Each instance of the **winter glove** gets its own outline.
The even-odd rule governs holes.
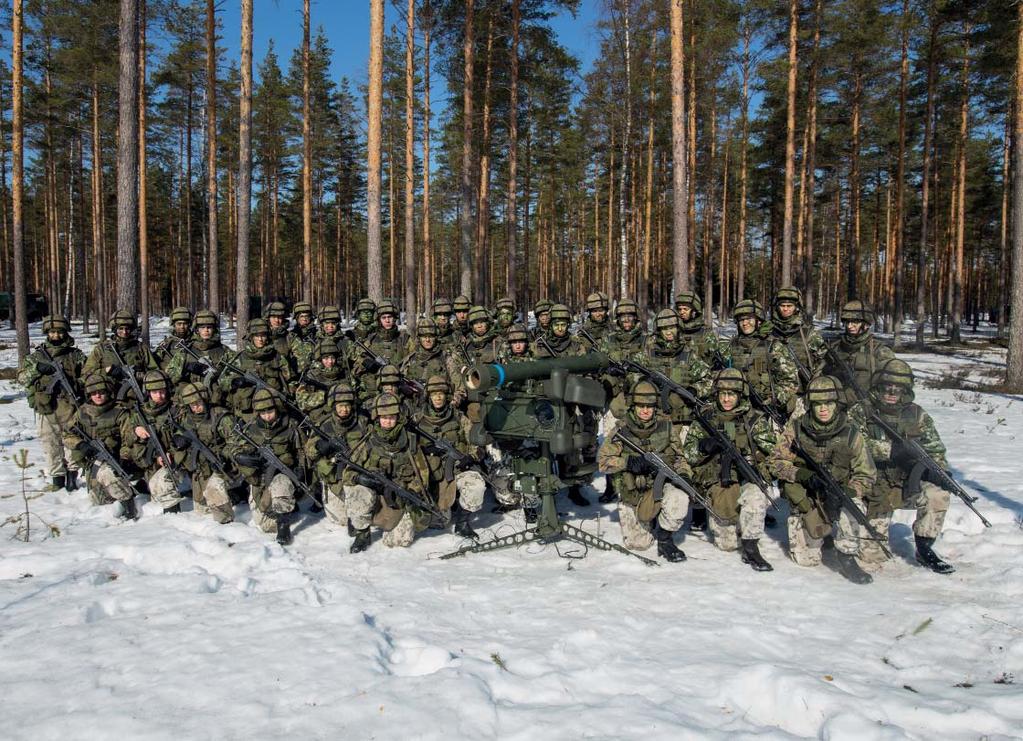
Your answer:
[[[54,365],[46,361],[39,361],[36,365],[37,371],[42,375],[50,375],[55,373],[56,369]]]
[[[945,486],[941,476],[929,469],[925,469],[921,476],[921,480],[926,481],[939,486]],[[950,473],[947,471],[943,472],[950,478],[952,478]]]
[[[262,458],[256,454],[239,453],[234,456],[234,460],[236,464],[242,467],[255,469],[261,467],[262,463]]]
[[[707,437],[699,440],[698,448],[700,453],[706,456],[714,455],[722,450],[722,445],[718,440],[712,437]]]
[[[245,379],[239,376],[235,376],[237,377],[232,378],[230,385],[232,391],[236,391],[247,385],[247,383]]]
[[[644,457],[639,455],[633,455],[628,457],[626,464],[626,470],[631,473],[638,475],[646,474],[650,471],[651,467]]]
[[[83,440],[76,445],[74,449],[77,454],[83,458],[87,458],[91,457],[94,451],[91,441]]]
[[[891,448],[890,459],[893,463],[901,468],[908,469],[914,465],[915,459],[909,447],[897,440],[892,442]]]
[[[188,375],[199,376],[204,375],[208,369],[208,366],[202,363],[195,361],[188,361],[183,365],[183,369]]]
[[[172,436],[171,441],[173,448],[180,451],[189,448],[190,440],[184,434],[177,433]]]
[[[338,448],[334,442],[326,439],[320,438],[315,441],[314,446],[317,452],[320,456],[325,457],[337,452]]]

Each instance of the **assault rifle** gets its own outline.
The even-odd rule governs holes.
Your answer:
[[[96,462],[104,463],[109,466],[116,476],[120,479],[130,488],[134,495],[138,496],[142,494],[133,482],[132,476],[122,467],[118,458],[112,454],[102,441],[87,434],[79,424],[71,425],[70,432],[85,441],[88,446],[87,457]]]
[[[79,398],[74,386],[68,378],[63,368],[57,360],[53,358],[45,346],[40,346],[38,349],[49,365],[53,367],[53,378],[46,389],[46,393],[52,395],[55,388],[59,385],[61,389],[65,394],[76,410],[80,410]]]
[[[726,522],[713,508],[709,500],[694,487],[683,477],[676,472],[656,453],[644,449],[618,429],[612,439],[618,441],[635,455],[641,456],[656,473],[653,489],[654,500],[660,502],[663,497],[663,484],[668,481],[683,491],[694,501],[704,508],[718,521],[722,523]]]
[[[166,467],[179,494],[191,493],[192,485],[190,476],[179,468],[167,453],[160,439],[158,430],[146,414],[143,408],[146,397],[137,380],[133,369],[127,365],[117,348],[115,343],[111,343],[111,347],[118,364],[134,398],[132,405],[141,423],[147,434],[146,444],[153,456],[154,462],[163,461],[162,466]]]
[[[251,438],[245,431],[245,424],[240,422],[234,427],[234,432],[254,449],[256,453],[266,463],[267,469],[264,473],[264,481],[268,483],[274,473],[279,473],[287,478],[299,490],[310,497],[315,502],[317,498],[311,489],[296,472],[286,465],[268,445],[261,445]]]
[[[339,472],[344,468],[348,468],[354,471],[356,482],[373,490],[380,494],[393,506],[397,499],[402,499],[414,506],[444,520],[444,516],[436,506],[425,498],[418,495],[399,485],[379,472],[371,470],[351,460],[351,452],[342,442],[330,440],[334,445],[334,461]]]
[[[913,463],[905,485],[907,494],[918,494],[920,490],[920,482],[926,473],[928,479],[950,493],[958,497],[981,521],[985,527],[992,527],[990,523],[975,506],[979,498],[970,494],[943,469],[914,439],[900,435],[897,429],[878,414],[864,389],[856,382],[854,373],[844,358],[829,344],[827,352],[829,357],[839,372],[842,379],[854,392],[867,414],[869,421],[882,429],[893,445],[901,446]]]
[[[413,421],[408,421],[406,425],[407,429],[424,438],[445,457],[444,466],[445,481],[449,482],[454,479],[456,467],[465,470],[476,465],[477,461],[467,454],[457,449],[453,444],[439,436],[432,435]],[[496,486],[484,472],[478,471],[484,480],[492,486]]]
[[[201,355],[183,339],[178,339],[175,345],[176,349],[184,352],[198,364],[205,366],[206,370],[203,372],[204,378],[204,382],[209,386],[216,382],[223,370],[223,366],[212,363],[208,358]]]
[[[892,554],[885,544],[885,539],[875,530],[866,514],[858,507],[853,499],[836,480],[827,468],[812,458],[800,444],[794,436],[789,447],[801,459],[801,463],[819,478],[824,486],[820,493],[823,497],[824,510],[832,519],[837,518],[839,511],[844,509],[863,527],[872,540],[876,541],[883,552],[888,558],[892,558]]]
[[[227,488],[232,489],[241,483],[240,477],[230,472],[220,457],[200,439],[196,432],[181,425],[180,421],[172,416],[171,421],[174,436],[180,436],[186,440],[188,450],[187,459],[187,468],[193,471],[198,468],[198,459],[201,457],[207,461],[214,470],[224,478]]]

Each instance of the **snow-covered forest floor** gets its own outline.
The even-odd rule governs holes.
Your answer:
[[[92,507],[85,491],[46,493],[31,500],[31,542],[14,540],[15,524],[0,528],[0,693],[5,699],[5,738],[366,738],[655,739],[772,737],[967,739],[1023,737],[1023,397],[928,387],[926,382],[964,371],[967,385],[1004,366],[1004,350],[984,349],[905,355],[918,375],[917,400],[931,412],[948,447],[955,478],[980,497],[977,505],[994,524],[989,530],[955,497],[936,550],[958,567],[951,577],[932,574],[914,565],[910,512],[898,513],[892,539],[897,558],[866,587],[854,586],[826,568],[802,569],[785,558],[783,526],[769,530],[763,549],[776,571],[760,575],[698,536],[682,541],[689,562],[652,568],[618,553],[590,552],[583,559],[562,558],[554,547],[509,550],[442,562],[436,557],[462,544],[453,534],[429,531],[406,550],[388,550],[377,539],[365,554],[348,555],[349,536],[320,518],[303,513],[292,547],[282,548],[252,526],[244,506],[232,525],[221,526],[190,511],[169,517],[147,502],[139,522],[120,522],[113,507]],[[19,386],[3,379],[0,389],[0,520],[24,511],[16,452],[28,450],[27,489],[39,493],[48,482],[34,417]],[[561,500],[571,522],[615,542],[621,541],[613,506],[577,510]],[[488,501],[480,521],[486,538],[522,527],[521,516],[492,516]],[[13,331],[0,330],[0,366],[9,376],[15,364]],[[167,331],[164,319],[153,328],[153,344]],[[562,545],[562,555],[581,555],[577,547]]]

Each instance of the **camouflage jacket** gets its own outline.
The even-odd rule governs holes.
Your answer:
[[[429,404],[416,416],[416,424],[428,434],[452,444],[459,451],[470,456],[477,461],[481,458],[480,450],[468,442],[468,435],[471,424],[466,416],[449,405],[439,414]],[[454,461],[442,453],[432,451],[429,442],[425,442],[423,452],[429,468],[431,484],[443,481],[452,481],[455,473]]]
[[[290,336],[291,332],[289,329],[287,321],[280,327],[276,328],[270,327],[269,334],[270,340],[270,344],[276,348],[278,353],[288,360],[290,364],[293,360],[291,354],[291,343]]]
[[[83,404],[73,416],[64,436],[65,445],[72,450],[71,456],[74,463],[81,468],[89,462],[76,447],[91,438],[100,441],[114,457],[121,458],[121,435],[122,423],[128,412],[124,408],[109,401],[100,407],[89,402]]]
[[[711,392],[712,381],[710,367],[696,354],[687,349],[680,342],[666,343],[657,335],[651,335],[647,337],[642,364],[652,370],[659,371],[677,383],[689,389],[699,398],[706,398]],[[661,411],[669,415],[674,424],[688,424],[690,420],[690,411],[682,399],[674,394],[669,394],[666,409],[662,399]],[[630,385],[640,380],[640,376],[634,374],[630,379]]]
[[[480,363],[497,363],[500,355],[501,346],[500,337],[492,330],[481,337],[470,333],[466,338],[463,346],[473,365]]]
[[[225,449],[233,433],[236,419],[226,408],[209,405],[202,414],[196,414],[186,407],[172,412],[172,434],[179,427],[192,433],[227,466],[228,462],[224,455]],[[201,482],[207,480],[214,472],[214,467],[193,445],[186,449],[170,452],[176,463],[192,474],[193,478]]]
[[[342,420],[332,411],[315,416],[316,424],[333,439],[341,441],[349,452],[355,449],[367,433],[366,419],[354,411],[347,420]],[[316,450],[316,443],[320,438],[315,435],[309,435],[304,447],[305,458],[314,469],[318,480],[333,489],[341,484],[343,468],[334,463],[331,456],[323,456]]]
[[[121,433],[122,446],[121,453],[123,458],[132,462],[136,467],[145,472],[147,477],[153,475],[160,467],[157,460],[156,448],[154,444],[136,434],[135,428],[145,426],[139,412],[143,413],[160,439],[160,443],[169,456],[172,449],[170,417],[172,406],[169,400],[158,408],[150,400],[136,408],[129,409],[122,420]]]
[[[855,337],[844,334],[830,343],[830,350],[843,359],[852,372],[857,386],[865,393],[870,389],[872,376],[890,360],[896,357],[892,349],[878,339],[868,330]],[[847,381],[838,365],[829,359],[824,369],[824,373],[838,377],[845,387],[847,404],[851,406],[859,400],[855,391]]]
[[[831,424],[823,425],[815,421],[810,413],[791,418],[784,428],[768,464],[769,469],[776,479],[794,484],[801,460],[792,449],[792,444],[795,440],[813,460],[828,470],[839,484],[852,490],[855,496],[866,499],[871,496],[876,473],[876,468],[868,450],[863,436],[852,422],[848,421],[844,412],[840,412]]]
[[[742,371],[752,388],[769,404],[780,410],[791,410],[799,390],[799,382],[795,363],[782,343],[771,338],[767,332],[756,332],[752,334],[733,338],[730,344],[730,360],[733,367]]]
[[[188,353],[180,349],[172,355],[164,370],[171,382],[177,387],[187,383],[203,384],[208,390],[212,402],[217,405],[223,404],[225,396],[223,389],[216,383],[215,378],[220,376],[215,371],[196,374],[185,370],[188,364],[198,362]],[[214,369],[225,357],[228,362],[235,362],[237,355],[221,343],[219,333],[215,333],[209,340],[203,340],[194,334],[189,344],[189,348],[198,355],[206,360]]]
[[[710,368],[719,368],[727,364],[728,349],[727,342],[723,341],[711,328],[707,327],[701,316],[682,322],[679,334],[679,341],[687,351],[697,357]]]
[[[594,322],[588,317],[582,321],[581,325],[599,344],[612,332],[616,329],[612,324],[609,318],[605,318],[604,322]]]
[[[350,339],[354,338],[364,342],[368,342],[376,332],[378,326],[375,322],[371,324],[366,324],[356,321],[354,325],[345,332],[346,336]]]
[[[244,350],[235,357],[234,364],[257,377],[272,388],[283,393],[287,393],[292,376],[291,367],[286,358],[278,353],[273,344],[257,349],[249,340]],[[226,396],[229,408],[237,415],[247,415],[251,413],[252,397],[256,390],[255,386],[246,382],[231,370],[226,370],[219,379],[220,387]],[[234,379],[240,379],[241,383],[234,383]]]
[[[331,388],[338,383],[351,381],[344,364],[339,362],[329,369],[317,362],[306,370],[298,380],[294,396],[296,403],[303,412],[315,416],[316,411],[322,409],[327,403]]]
[[[191,344],[191,336],[180,337],[172,332],[166,335],[163,339],[153,350],[153,354],[161,370],[166,372],[169,364],[173,356],[178,352],[177,347],[179,340]]]
[[[533,353],[537,359],[556,357],[572,357],[585,355],[591,350],[590,343],[575,335],[567,334],[560,338],[551,333],[547,333],[542,340],[538,339],[533,344]]]
[[[75,346],[72,338],[68,337],[64,343],[56,344],[46,340],[27,356],[18,375],[18,382],[26,388],[29,405],[37,414],[46,415],[56,414],[58,422],[63,425],[68,422],[74,413],[75,404],[62,389],[55,373],[44,374],[39,371],[38,364],[52,362],[43,355],[48,354],[53,363],[60,366],[76,394],[81,397],[80,377],[86,356]]]
[[[288,335],[289,352],[293,360],[293,367],[299,372],[305,370],[311,362],[314,351],[320,339],[318,329],[315,323],[310,323],[304,330],[296,326]]]
[[[134,338],[124,343],[114,338],[103,340],[97,344],[89,355],[83,366],[81,375],[83,379],[95,371],[111,378],[111,369],[118,366],[118,362],[114,353],[114,346],[127,365],[133,369],[140,384],[146,371],[158,369],[158,364],[150,348],[139,340]]]
[[[716,429],[723,431],[726,437],[733,443],[744,458],[755,466],[766,478],[771,479],[767,464],[768,458],[774,450],[777,440],[771,420],[762,412],[752,409],[748,399],[742,398],[737,406],[730,412],[725,412],[715,404],[710,420]],[[722,470],[725,454],[722,450],[707,456],[700,451],[700,442],[709,435],[700,424],[694,424],[689,431],[683,448],[687,460],[696,472],[697,480],[706,487],[716,483],[724,484],[723,477],[729,473]],[[730,481],[737,481],[738,477],[732,468]]]
[[[810,324],[804,323],[802,315],[797,314],[787,320],[775,316],[770,323],[772,337],[783,347],[795,364],[800,391],[804,391],[807,384],[823,372],[827,354],[827,345],[821,334]]]
[[[395,327],[388,331],[378,327],[377,330],[365,344],[374,355],[382,357],[389,364],[400,366],[407,352],[408,340],[407,334]],[[375,397],[378,385],[377,372],[381,369],[375,366],[374,359],[364,350],[353,343],[350,349],[349,366],[352,370],[353,377],[358,379],[360,387],[360,398],[367,399]]]
[[[457,362],[460,358],[454,357],[443,349],[435,345],[433,350],[427,351],[420,347],[403,359],[400,368],[402,376],[421,383],[425,385],[431,375],[440,375],[446,377],[453,387],[460,385],[460,376]]]
[[[352,462],[380,474],[409,491],[424,497],[429,496],[429,466],[422,451],[420,439],[400,424],[392,430],[385,432],[377,425],[373,425],[368,434],[353,448],[351,458]],[[393,510],[404,510],[412,513],[417,529],[423,529],[429,523],[429,515],[420,512],[404,499],[399,498],[392,500],[380,496],[380,506]],[[347,486],[357,483],[355,472],[349,467],[343,474],[343,483]]]
[[[271,424],[256,415],[244,428],[244,432],[258,445],[268,447],[281,461],[284,465],[294,470],[298,463],[301,450],[301,441],[297,423],[289,417],[280,414]],[[243,454],[259,457],[255,449],[238,434],[233,432],[225,448],[225,456],[233,462],[236,468],[249,484],[256,486],[266,486],[276,473],[261,456],[257,465],[252,466],[238,461],[238,455]]]
[[[658,414],[648,423],[640,422],[630,409],[622,422],[609,431],[599,449],[597,459],[599,470],[612,477],[615,487],[624,503],[634,507],[638,506],[643,497],[652,491],[657,474],[633,474],[626,470],[628,458],[634,454],[613,437],[619,430],[646,451],[656,453],[677,473],[687,478],[692,478],[692,471],[685,458],[677,431],[668,419]]]

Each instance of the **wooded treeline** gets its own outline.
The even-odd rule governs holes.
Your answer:
[[[388,6],[383,30],[380,117],[380,286],[373,285],[368,246],[367,156],[366,87],[359,81],[332,78],[330,30],[319,25],[304,1],[305,46],[256,58],[252,105],[251,293],[351,306],[366,292],[391,296],[421,312],[435,296],[469,292],[479,304],[512,294],[523,308],[542,296],[579,303],[595,287],[659,308],[673,292],[674,244],[686,245],[686,281],[722,317],[744,296],[765,300],[788,279],[804,290],[808,309],[823,317],[851,295],[874,304],[886,330],[905,318],[925,317],[917,332],[958,334],[961,324],[993,319],[1004,332],[1010,291],[1011,194],[1019,7],[1008,0],[802,0],[698,3],[693,0],[602,0],[597,61],[586,75],[549,25],[554,12],[578,9],[578,0],[408,0]],[[140,31],[141,232],[146,309],[161,314],[178,304],[232,309],[237,285],[240,72],[217,41],[225,33],[212,0],[137,0]],[[24,238],[28,288],[45,292],[54,308],[94,322],[113,311],[117,264],[118,17],[125,0],[25,0],[25,115]],[[10,175],[12,71],[0,61],[2,250],[0,285],[13,285]],[[672,5],[681,23],[675,65],[682,92],[672,111]],[[685,238],[676,242],[675,196],[684,204]],[[672,134],[685,153],[685,173],[676,168]],[[672,183],[683,173],[684,194]]]

